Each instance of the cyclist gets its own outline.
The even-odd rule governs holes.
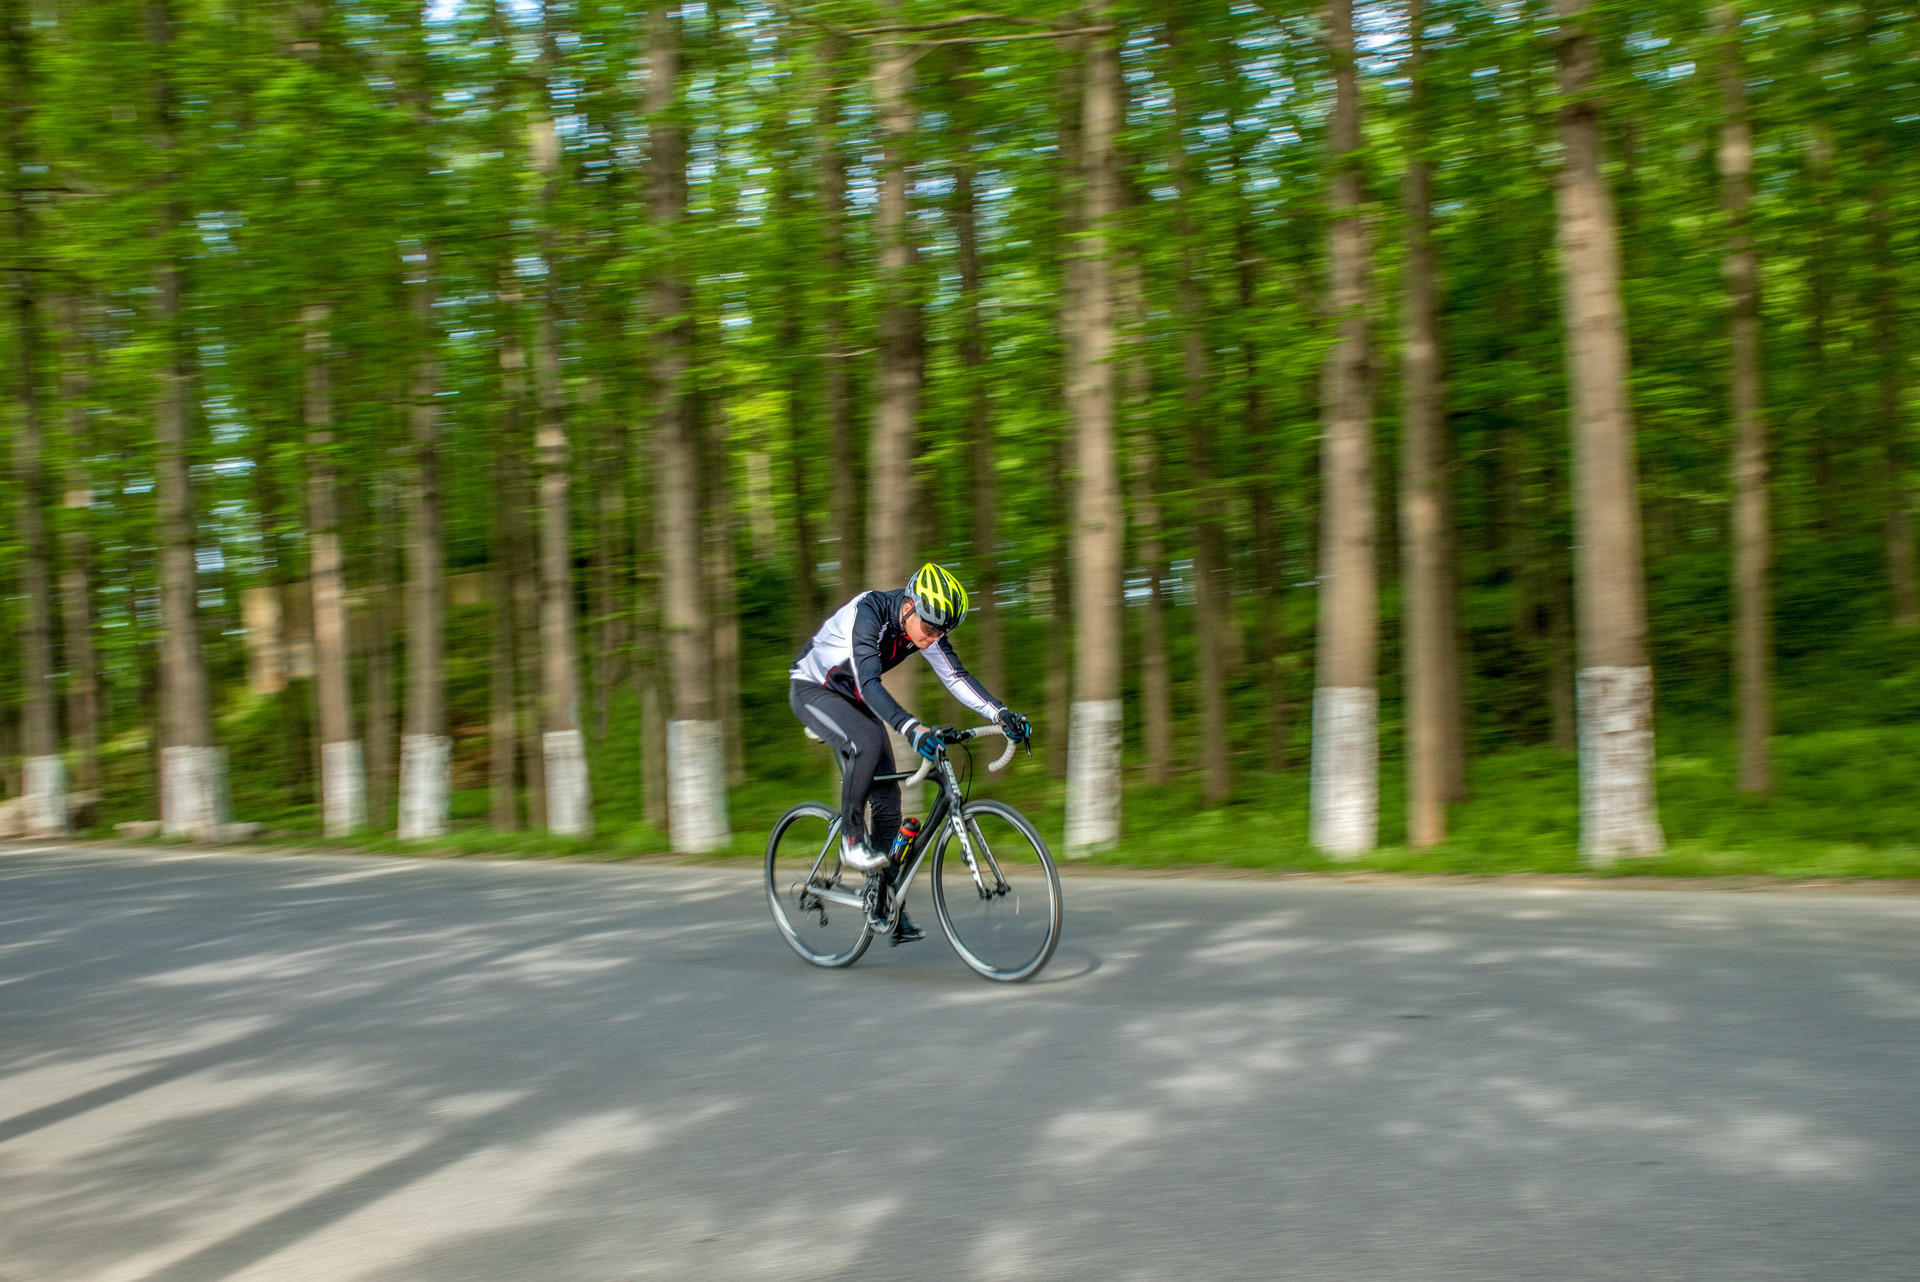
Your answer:
[[[915,573],[905,589],[862,591],[829,617],[803,648],[790,671],[790,705],[801,722],[840,754],[843,771],[841,864],[865,874],[887,866],[893,841],[901,825],[901,793],[897,782],[874,783],[877,775],[896,771],[885,725],[890,725],[930,760],[938,758],[943,727],[928,726],[910,715],[885,689],[879,678],[918,650],[958,701],[983,717],[997,722],[1011,739],[1021,743],[1032,737],[1029,719],[998,700],[964,669],[946,636],[967,616],[968,598],[964,588],[949,570],[930,562]],[[901,910],[891,943],[911,942],[925,936]],[[870,803],[873,823],[869,830],[864,815]]]

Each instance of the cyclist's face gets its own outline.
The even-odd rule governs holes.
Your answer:
[[[924,650],[939,640],[943,632],[927,625],[918,617],[910,600],[903,606],[903,627],[908,637],[917,648]]]

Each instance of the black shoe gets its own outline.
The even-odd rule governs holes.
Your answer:
[[[926,937],[926,932],[914,924],[902,906],[899,913],[894,930],[889,939],[889,947],[896,946],[900,944],[920,941]]]

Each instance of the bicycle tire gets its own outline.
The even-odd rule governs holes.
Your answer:
[[[858,893],[865,883],[863,875],[847,888],[833,847],[839,838],[840,817],[837,809],[814,801],[793,806],[777,820],[769,836],[765,859],[765,883],[769,906],[778,929],[794,951],[811,964],[827,968],[845,968],[861,958],[874,937],[863,910],[844,904],[805,905],[800,880],[809,876],[808,866],[824,848],[828,851],[819,867],[831,880],[831,888]],[[830,919],[858,924],[854,930],[831,931]],[[810,823],[802,833],[802,820],[819,820],[824,826],[816,829]]]
[[[1046,966],[1059,943],[1063,914],[1060,878],[1045,842],[1033,824],[1010,806],[990,800],[971,803],[966,807],[965,821],[975,846],[989,851],[1010,890],[983,896],[962,856],[952,864],[954,885],[950,888],[948,854],[954,843],[952,826],[944,826],[933,855],[930,880],[933,900],[943,931],[959,959],[982,977],[997,982],[1023,982]],[[996,820],[1024,840],[1033,858],[1003,831],[990,838],[978,821],[982,818]],[[1044,896],[1045,904],[1024,902],[1037,892]],[[983,865],[983,875],[993,876]]]

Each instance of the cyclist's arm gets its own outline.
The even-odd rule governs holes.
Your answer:
[[[988,721],[996,721],[1004,706],[989,693],[963,666],[947,637],[943,637],[921,652],[949,691],[964,705]]]
[[[855,684],[861,702],[903,736],[919,723],[892,696],[881,682],[883,670],[879,644],[883,618],[880,593],[870,593],[860,601],[850,632],[850,646]]]

